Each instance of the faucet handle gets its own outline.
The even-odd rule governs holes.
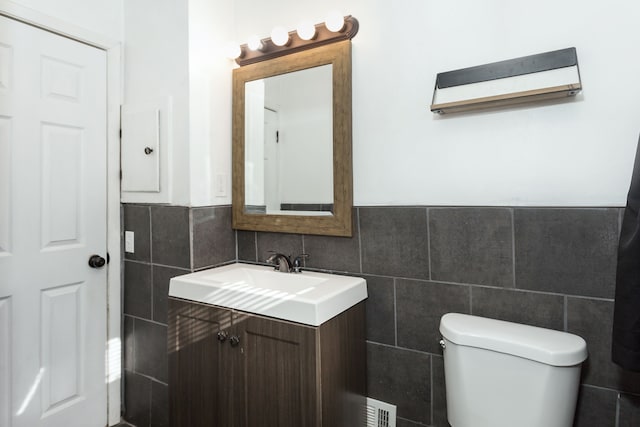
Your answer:
[[[294,259],[293,264],[293,268],[294,272],[298,273],[301,272],[302,263],[302,259],[309,258],[309,254],[303,253],[304,254],[300,254]]]

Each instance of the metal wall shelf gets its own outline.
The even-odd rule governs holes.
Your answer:
[[[470,111],[489,108],[504,107],[511,105],[576,96],[582,89],[575,47],[478,66],[441,73],[437,75],[431,107],[432,112],[441,114]]]

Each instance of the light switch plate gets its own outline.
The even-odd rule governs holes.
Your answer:
[[[134,241],[134,232],[132,231],[125,231],[125,252],[130,253],[134,253],[135,251],[134,246],[135,248]]]
[[[215,177],[215,197],[226,197],[227,193],[227,185],[228,175],[225,173],[218,173]]]

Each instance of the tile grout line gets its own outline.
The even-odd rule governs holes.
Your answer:
[[[515,235],[515,209],[510,208],[511,220],[511,228],[512,260],[512,284],[514,289],[517,289],[516,276],[516,247],[515,240],[516,242]]]
[[[255,262],[259,262],[258,253],[258,233],[257,231],[253,231],[254,237],[254,252]]]
[[[152,418],[152,409],[153,405],[152,398],[152,392],[153,386],[150,382],[149,386],[148,397],[148,417],[150,426],[151,426]]]
[[[427,246],[428,262],[429,276],[429,280],[433,280],[432,277],[432,265],[431,254],[430,225],[430,208],[426,207],[426,215],[427,237]]]
[[[398,345],[398,333],[397,312],[397,298],[396,293],[397,281],[394,277],[393,282],[393,294],[394,316],[394,344],[396,348]]]
[[[433,362],[433,358],[432,354],[429,358],[430,362],[430,413],[431,417],[430,424],[434,426],[434,375]]]
[[[189,244],[189,264],[191,272],[195,271],[194,266],[195,266],[194,257],[194,241],[193,218],[193,209],[188,207],[188,220]]]
[[[620,425],[620,416],[621,402],[621,398],[622,394],[618,391],[616,402],[616,406],[615,421],[614,425],[615,427],[619,427]]]
[[[138,316],[125,313],[124,315],[133,319],[150,323],[160,326],[168,327],[168,324],[167,324],[157,321]],[[135,345],[134,348],[135,350]]]
[[[132,368],[132,372],[136,373],[136,354],[137,354],[135,342],[136,342],[135,336],[136,326],[136,318],[132,318],[132,349],[133,347],[132,356],[132,362],[133,366],[130,368]]]
[[[239,260],[238,237],[238,230],[232,230],[234,231],[235,247],[235,260],[236,264]]]
[[[131,263],[150,266],[155,266],[174,269],[189,271],[190,272],[191,271],[188,267],[171,265],[165,264],[156,263],[152,263],[147,261],[143,261],[130,259],[124,259],[123,261],[126,263]]]
[[[154,297],[154,288],[153,273],[154,269],[152,253],[153,230],[152,223],[151,210],[151,206],[149,206],[149,210],[150,228],[149,236],[150,242],[149,241],[150,253],[150,319],[154,321],[154,303],[153,305]]]
[[[154,316],[154,267],[152,263],[150,270],[150,317],[153,321],[155,319]]]
[[[148,209],[149,223],[149,243],[148,241],[149,247],[149,264],[153,263],[153,243],[152,245],[153,240],[152,236],[153,236],[152,215],[152,210],[150,205],[146,208]]]
[[[362,245],[362,236],[360,222],[360,208],[356,208],[356,223],[358,235],[358,247],[359,269],[359,273],[363,273],[363,266]]]
[[[419,354],[427,356],[434,356],[442,358],[443,356],[439,354],[432,353],[428,351],[414,349],[408,347],[396,346],[389,344],[370,340],[366,340],[367,344],[375,345],[391,349]]]
[[[564,316],[563,323],[564,331],[567,332],[568,330],[568,306],[569,300],[567,295],[565,295],[563,299]]]

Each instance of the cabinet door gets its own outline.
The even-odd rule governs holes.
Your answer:
[[[230,330],[232,317],[230,310],[177,300],[169,299],[169,363],[170,415],[172,427],[194,427],[231,426],[229,393],[225,390],[225,385],[231,381],[232,372],[229,372],[229,358],[233,352],[227,342],[219,342],[217,332]]]
[[[283,427],[287,426],[306,427],[320,426],[318,371],[316,348],[316,328],[310,327],[238,313],[234,313],[234,329],[240,333],[240,362],[236,369],[236,374],[239,379],[238,384],[243,384],[244,388],[235,395],[238,403],[234,407],[235,427]]]

